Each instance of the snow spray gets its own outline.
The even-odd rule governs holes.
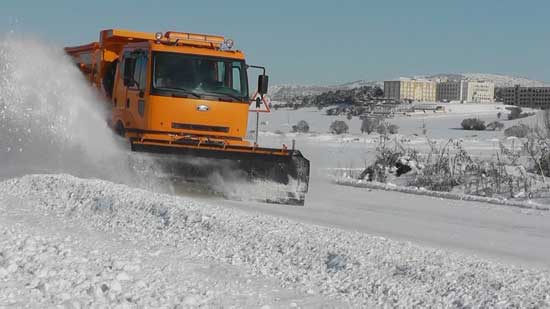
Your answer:
[[[122,145],[112,133],[106,122],[107,114],[102,108],[106,106],[87,83],[77,68],[64,53],[61,47],[46,44],[34,39],[16,37],[11,33],[0,38],[0,178],[15,177],[31,173],[67,173],[82,177],[97,177],[115,181],[123,181],[124,176],[130,177],[129,169],[121,162],[125,152]]]

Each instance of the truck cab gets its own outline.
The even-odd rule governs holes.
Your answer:
[[[246,144],[244,140],[248,119],[249,93],[248,89],[247,68],[242,51],[214,49],[214,44],[205,36],[206,46],[198,46],[170,40],[166,42],[149,40],[144,42],[128,43],[123,46],[115,62],[116,66],[113,78],[112,89],[106,89],[111,98],[113,110],[111,124],[118,133],[134,138],[148,137],[165,138],[171,135],[202,137],[207,136],[210,140],[231,138],[234,142],[241,141]],[[175,34],[169,34],[168,38],[174,39]]]

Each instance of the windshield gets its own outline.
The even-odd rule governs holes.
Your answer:
[[[154,93],[162,95],[173,95],[178,93],[189,94],[195,97],[203,97],[214,96],[229,101],[233,101],[248,102],[248,85],[246,73],[246,67],[244,61],[232,59],[198,56],[184,54],[164,52],[157,52],[153,54],[153,70],[152,89]]]

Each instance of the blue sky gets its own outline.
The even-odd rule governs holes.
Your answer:
[[[72,45],[97,40],[99,30],[109,28],[125,28],[151,32],[171,30],[221,34],[234,39],[237,47],[247,53],[248,63],[268,66],[272,83],[328,84],[362,79],[377,80],[411,75],[454,72],[477,72],[509,74],[550,81],[550,1],[546,0],[477,0],[447,1],[443,0],[389,1],[300,1],[296,0],[258,1],[141,1],[109,0],[80,1],[52,0],[48,1],[0,0],[0,31],[13,30],[47,39],[61,45]]]

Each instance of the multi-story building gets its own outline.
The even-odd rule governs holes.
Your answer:
[[[438,82],[436,88],[436,100],[442,102],[458,101],[462,101],[464,96],[463,91],[465,80],[461,80],[459,81],[446,81]]]
[[[497,96],[497,99],[505,104],[512,105],[535,108],[547,109],[550,108],[550,86],[544,87],[522,87],[518,85],[514,87],[509,87],[497,88],[496,92]]]
[[[422,79],[403,79],[393,81],[384,81],[384,91],[385,97],[392,99],[403,101],[406,100],[424,102],[435,102],[436,98],[436,82]]]
[[[487,103],[494,102],[494,84],[490,82],[480,81],[473,81],[462,80],[458,81],[446,81],[437,83],[437,90],[436,92],[438,101],[445,101],[447,102],[454,101],[480,103]]]
[[[467,81],[465,84],[466,89],[462,91],[465,96],[465,102],[482,103],[489,103],[494,102],[494,96],[495,88],[494,83],[483,81]]]

